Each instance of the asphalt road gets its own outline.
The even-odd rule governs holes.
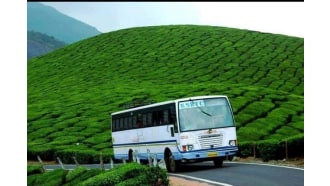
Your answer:
[[[213,162],[201,162],[203,163],[186,164],[181,166],[181,170],[173,175],[183,177],[187,179],[191,179],[198,178],[204,180],[208,180],[214,183],[220,183],[215,185],[222,185],[245,186],[304,186],[304,169],[273,166],[266,165],[252,164],[233,162],[224,162],[223,167],[221,168],[216,168],[213,166]],[[45,165],[46,170],[57,169],[63,168],[59,165]],[[101,168],[100,164],[94,164],[92,165],[80,165],[89,168]],[[65,169],[74,169],[77,165],[63,165]],[[105,164],[105,169],[109,169],[111,165]]]
[[[251,164],[231,162],[224,162],[223,167],[221,168],[216,168],[213,166],[213,162],[202,162],[204,163],[192,164],[187,164],[182,166],[181,171],[176,174],[182,175],[191,176],[203,179],[210,180],[214,182],[218,182],[236,186],[304,186],[304,169],[298,169],[283,167],[265,165],[255,164]]]

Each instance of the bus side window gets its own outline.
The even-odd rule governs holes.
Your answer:
[[[175,110],[172,106],[170,109],[169,120],[170,124],[174,124],[174,132],[177,133],[178,133],[177,119],[176,116]]]
[[[121,130],[125,130],[126,128],[126,118],[125,117],[121,118],[123,119],[122,128]]]
[[[132,119],[133,119],[130,115],[128,118],[128,129],[132,129],[133,128],[132,124],[133,126]]]
[[[112,122],[112,131],[116,131],[116,119],[113,119]]]
[[[147,114],[145,113],[141,116],[143,116],[142,119],[143,117],[142,121],[142,125],[144,128],[147,124]]]
[[[163,111],[161,110],[159,111],[154,111],[152,114],[153,127],[154,126],[159,126],[164,124]]]
[[[152,124],[153,126],[157,126],[158,124],[157,120],[158,122],[158,112],[157,111],[153,111],[152,114]]]
[[[120,119],[118,119],[120,118],[116,119],[116,131],[119,131],[120,129]]]
[[[148,112],[150,113],[147,113],[147,118],[146,125],[149,127],[153,126],[152,117],[152,113]]]
[[[166,124],[164,125],[169,124],[169,115],[168,110],[164,110],[163,113],[163,124]]]
[[[143,127],[142,118],[142,114],[139,113],[137,116],[137,120],[136,125],[137,123],[137,128],[142,128]]]
[[[137,123],[137,128],[142,128],[143,126],[142,120],[139,120],[138,118]]]
[[[120,123],[119,130],[123,130],[124,128],[124,118],[120,118]]]
[[[134,129],[138,127],[137,124],[137,117],[135,114],[133,117],[132,123],[132,127],[130,128]]]
[[[125,125],[124,126],[126,127],[124,127],[126,130],[129,129],[129,117],[125,117]]]

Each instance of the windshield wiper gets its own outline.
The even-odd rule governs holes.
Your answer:
[[[199,107],[197,107],[202,113],[210,117],[212,117],[212,115],[206,112]]]

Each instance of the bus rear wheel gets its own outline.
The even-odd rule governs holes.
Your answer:
[[[169,153],[166,153],[165,161],[166,163],[166,167],[169,173],[170,172],[177,172],[179,168],[180,164],[180,162],[175,160],[174,157],[171,152],[167,152]]]
[[[129,162],[133,162],[133,150],[130,149],[128,155],[128,160]]]
[[[222,167],[223,163],[223,158],[221,157],[217,157],[219,158],[216,158],[213,160],[214,164],[214,166],[218,168]]]

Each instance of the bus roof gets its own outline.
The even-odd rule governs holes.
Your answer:
[[[223,97],[227,98],[227,96],[225,95],[210,95],[206,96],[198,96],[182,98],[168,101],[161,102],[147,105],[137,107],[123,110],[116,112],[110,114],[113,115],[129,112],[152,107],[164,105],[172,103],[180,102],[181,101],[196,100],[200,99],[215,98]]]

